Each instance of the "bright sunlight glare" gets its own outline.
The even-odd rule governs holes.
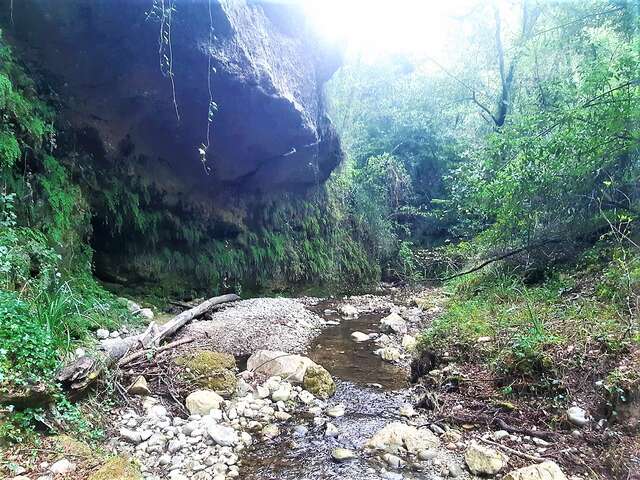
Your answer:
[[[460,25],[455,19],[469,12],[469,3],[465,1],[401,0],[306,0],[303,5],[311,23],[321,36],[332,42],[339,42],[347,52],[364,56],[372,60],[385,55],[400,54],[437,56],[441,52],[445,50],[448,34]]]

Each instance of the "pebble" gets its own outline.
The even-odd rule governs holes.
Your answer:
[[[291,391],[291,386],[285,383],[280,386],[272,395],[272,399],[275,403],[281,401],[285,402],[290,399]]]
[[[261,385],[256,388],[257,398],[262,399],[268,398],[270,395],[270,391],[267,387]]]
[[[280,435],[280,431],[279,426],[271,424],[273,425],[268,425],[263,428],[262,433],[263,437],[266,439],[272,439]]]
[[[417,415],[417,413],[412,405],[408,404],[404,404],[406,405],[402,405],[399,409],[399,415],[405,417],[409,418],[413,417]]]
[[[403,478],[402,474],[396,472],[392,472],[384,471],[380,473],[385,480],[402,480]]]
[[[306,435],[307,435],[308,431],[307,427],[303,425],[297,425],[293,430],[293,436],[296,437],[302,437]]]
[[[443,435],[445,432],[446,431],[436,424],[431,424],[430,427],[431,430],[438,435]]]
[[[504,430],[500,430],[493,432],[492,437],[494,441],[499,441],[505,438],[510,436],[509,432],[508,432]]]
[[[331,451],[331,455],[334,460],[340,462],[345,461],[356,458],[356,454],[351,450],[343,448],[335,448]]]
[[[339,434],[339,430],[335,425],[331,423],[327,423],[326,425],[325,436],[330,437],[337,437]]]
[[[462,469],[458,464],[454,463],[449,463],[447,466],[448,471],[448,475],[453,478],[456,478],[462,475],[463,473]]]
[[[345,408],[342,404],[338,404],[336,405],[331,407],[326,410],[326,414],[331,417],[337,418],[343,416],[345,413]]]
[[[400,469],[406,465],[406,462],[399,457],[395,455],[388,453],[387,453],[383,455],[383,460],[391,467],[396,469]]]
[[[418,456],[419,460],[425,461],[435,459],[438,453],[434,450],[422,450],[418,452]]]

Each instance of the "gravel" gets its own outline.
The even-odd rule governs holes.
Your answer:
[[[196,321],[186,325],[179,337],[193,337],[197,341],[206,340],[206,347],[238,356],[249,355],[260,349],[284,351],[290,353],[303,353],[308,345],[325,325],[325,321],[319,316],[309,311],[301,301],[287,298],[258,298],[240,301],[214,313],[210,320]]]

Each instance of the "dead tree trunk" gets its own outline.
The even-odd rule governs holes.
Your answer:
[[[103,340],[96,355],[92,356],[85,355],[66,366],[59,372],[57,379],[72,391],[78,392],[83,390],[97,379],[104,369],[113,365],[130,352],[139,348],[147,348],[151,346],[157,346],[164,340],[174,335],[179,329],[192,320],[204,314],[214,306],[224,303],[236,301],[241,298],[234,294],[228,294],[209,299],[195,307],[181,313],[159,328],[153,321],[144,333],[121,338]]]

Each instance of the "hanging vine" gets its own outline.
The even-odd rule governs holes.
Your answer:
[[[211,4],[211,0],[208,0],[209,29],[209,33],[207,49],[207,77],[208,99],[208,105],[206,131],[205,141],[200,146],[198,150],[204,170],[208,176],[211,172],[211,167],[207,163],[207,153],[211,143],[211,129],[214,117],[218,109],[217,103],[213,100],[212,79],[211,80],[212,73],[216,73],[216,69],[212,64],[212,54],[213,44],[215,37]]]
[[[147,13],[147,19],[153,19],[159,22],[160,26],[158,41],[160,68],[162,75],[170,81],[172,93],[172,99],[177,120],[180,121],[180,116],[177,102],[173,66],[173,54],[171,32],[173,15],[176,11],[174,4],[174,0],[153,0],[152,8]]]

